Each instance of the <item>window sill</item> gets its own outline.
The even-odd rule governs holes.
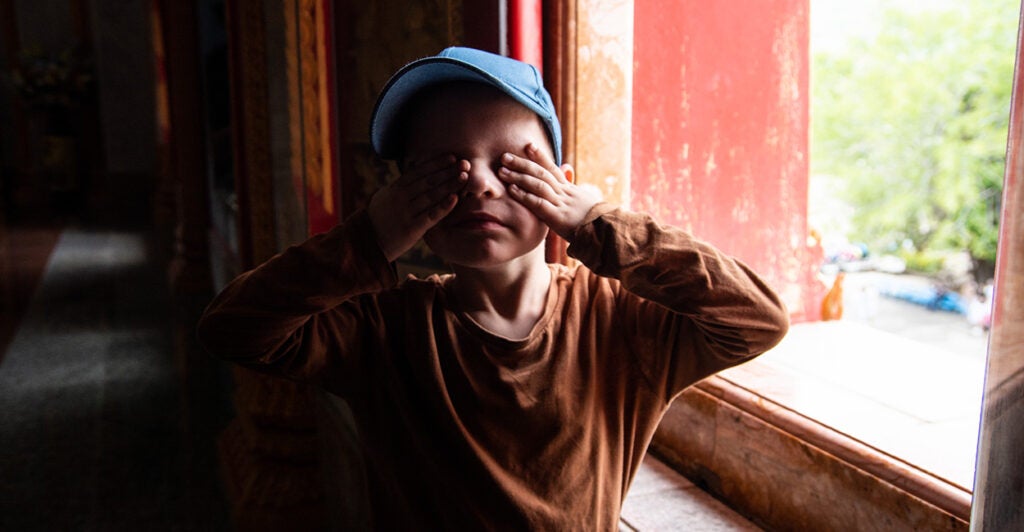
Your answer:
[[[973,359],[851,321],[833,321],[796,325],[781,345],[754,361],[722,373],[724,379],[841,433],[898,458],[967,491],[973,487],[975,459],[980,421],[985,365],[984,352]]]
[[[938,398],[918,402],[918,407],[935,408],[934,400],[973,411],[974,430],[952,427],[911,437],[905,416],[913,417],[913,394],[891,395],[905,402],[890,403],[854,393],[822,378],[797,377],[794,367],[809,372],[826,360],[835,365],[844,360],[849,366],[833,367],[823,374],[842,375],[844,381],[877,386],[876,391],[907,391],[906,380],[913,377],[915,388],[923,379],[940,389],[933,349],[930,362],[915,361],[911,371],[897,367],[896,358],[865,344],[864,331],[840,322],[796,326],[785,343],[758,360],[708,379],[687,390],[670,408],[652,444],[652,450],[697,484],[761,526],[772,528],[831,529],[847,527],[853,529],[863,522],[890,523],[896,528],[942,530],[966,530],[970,515],[971,493],[967,488],[895,456],[879,450],[883,437],[924,453],[946,446],[951,435],[976,438],[977,417],[980,410],[980,387],[972,407],[963,405],[975,392],[961,386],[942,390]],[[960,373],[958,382],[981,382],[980,373],[976,380]],[[855,359],[838,355],[845,349],[856,355]],[[814,343],[829,338],[827,348]],[[861,366],[867,369],[859,374],[850,368]],[[847,334],[855,334],[858,343],[852,343]],[[902,353],[917,357],[903,345]]]

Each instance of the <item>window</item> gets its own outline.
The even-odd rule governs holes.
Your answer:
[[[950,517],[965,524],[969,514],[984,365],[983,335],[972,344],[982,349],[973,358],[947,353],[852,320],[819,323],[821,301],[829,287],[818,281],[821,251],[810,236],[808,193],[817,191],[810,177],[810,32],[816,0],[763,4],[633,1],[633,30],[609,23],[623,2],[581,1],[577,3],[575,84],[574,106],[579,176],[589,176],[612,198],[689,229],[752,264],[780,288],[798,323],[783,346],[753,363],[734,369],[687,392],[667,418],[653,447],[721,497],[739,499],[749,513],[778,514],[782,488],[793,490],[793,481],[815,488],[814,482],[847,482],[820,493],[805,493],[824,504],[861,505],[854,513],[915,519],[909,514],[939,510],[932,518],[937,525]],[[620,122],[630,115],[632,138],[622,140],[619,129],[602,127],[603,113],[617,97],[632,100],[630,112],[611,111]],[[928,503],[914,508],[898,507],[896,491],[925,499]],[[631,167],[626,174],[608,151],[630,154]],[[885,496],[864,496],[878,481],[894,491]],[[761,493],[753,493],[745,482],[760,475]],[[744,423],[762,423],[757,430],[738,431]],[[714,442],[728,439],[736,456]],[[629,175],[625,191],[615,176]]]

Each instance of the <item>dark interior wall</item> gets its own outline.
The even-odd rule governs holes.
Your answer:
[[[66,164],[59,172],[74,174],[61,190],[57,213],[70,205],[78,211],[89,206],[95,212],[125,212],[125,206],[141,216],[149,210],[156,158],[155,99],[150,0],[69,0],[64,2],[21,0],[0,1],[0,44],[0,68],[4,82],[0,90],[0,162],[4,172],[4,205],[21,214],[47,212],[54,208],[52,135],[62,135]],[[10,74],[16,63],[31,57],[51,59],[65,57],[74,50],[91,72],[93,90],[75,98],[78,103],[65,111],[54,111],[60,107],[29,106],[14,92]],[[62,125],[55,131],[54,121]]]
[[[150,20],[150,0],[92,0],[90,4],[94,54],[99,93],[100,120],[107,171],[117,180],[117,176],[126,174],[134,178],[149,177],[153,174],[156,142],[152,36]]]
[[[20,44],[23,49],[36,48],[46,51],[57,51],[75,44],[73,28],[72,15],[69,8],[70,2],[57,2],[51,1],[41,2],[33,0],[13,0],[13,5]]]
[[[5,22],[0,25],[0,182],[9,179],[10,168],[13,163],[12,158],[14,154],[13,137],[13,117],[11,112],[12,98],[11,91],[7,78],[11,65],[9,58],[12,53],[11,45],[16,36],[10,34],[9,23]],[[7,12],[0,12],[0,21],[4,21],[11,14]],[[5,7],[1,3],[0,8]]]
[[[17,93],[14,81],[14,73],[21,58],[29,56],[42,57],[54,55],[75,45],[75,34],[68,2],[34,2],[30,0],[0,0],[0,41],[3,47],[0,57],[0,167],[3,196],[3,217],[8,220],[16,218],[20,211],[40,210],[25,208],[22,204],[38,205],[46,192],[43,176],[37,175],[44,153],[43,135],[46,122],[44,113],[27,111]]]

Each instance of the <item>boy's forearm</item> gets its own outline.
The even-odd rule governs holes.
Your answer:
[[[344,223],[325,233],[314,237],[281,253],[255,269],[236,278],[209,304],[198,325],[198,336],[202,345],[213,355],[230,360],[269,360],[279,351],[292,348],[288,339],[313,316],[335,307],[350,298],[360,294],[378,291],[397,283],[397,274],[377,246],[364,211],[360,211]]]
[[[568,254],[580,260],[598,275],[619,279],[630,292],[690,318],[710,335],[728,346],[728,351],[738,356],[754,356],[774,346],[788,330],[788,312],[776,293],[755,273],[742,263],[680,229],[660,225],[648,215],[628,212],[603,203],[593,209],[585,222],[574,234]]]

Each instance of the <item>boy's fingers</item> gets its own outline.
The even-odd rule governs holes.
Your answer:
[[[514,154],[506,153],[502,158],[502,163],[506,168],[546,183],[554,189],[568,182],[562,173],[560,168],[553,163],[548,157],[534,147],[532,156],[530,150],[533,144],[528,144],[526,154],[530,157],[538,157],[540,160],[515,156]]]
[[[468,167],[468,162],[463,161],[462,165],[444,167],[426,176],[418,176],[414,179],[398,185],[395,191],[400,200],[394,205],[395,210],[394,214],[399,216],[404,208],[413,213],[419,213],[424,209],[429,208],[449,194],[456,192],[462,188],[468,180],[468,173],[458,169]]]
[[[499,171],[499,177],[522,192],[531,194],[539,200],[555,201],[556,193],[551,184],[551,183],[532,175],[514,171],[506,167],[502,167]]]
[[[526,158],[510,153],[505,153],[502,157],[501,162],[503,166],[510,169],[521,173],[530,174],[541,174],[545,173],[545,169],[539,164]]]
[[[439,154],[433,156],[412,160],[407,166],[408,169],[414,171],[428,171],[432,168],[435,169],[456,163],[456,157],[452,154]]]
[[[531,160],[546,170],[557,180],[565,180],[560,168],[555,162],[545,151],[537,147],[537,145],[532,142],[526,145],[525,152]]]
[[[549,212],[552,205],[539,196],[530,193],[514,183],[508,187],[509,192],[515,200],[522,204],[541,219],[546,220],[552,214]]]
[[[464,174],[467,178],[470,165],[468,161],[462,160],[454,165],[444,167],[432,173],[423,180],[427,186],[435,187],[452,179],[461,179]]]
[[[420,198],[425,199],[427,205],[435,204],[443,200],[449,195],[457,192],[463,188],[468,180],[468,174],[463,172],[454,179],[449,179],[427,189],[420,194]]]
[[[447,203],[465,184],[468,179],[468,175],[464,172],[456,179],[452,179],[444,182],[436,186],[428,188],[411,200],[410,210],[414,217],[420,216],[433,210],[440,204]]]
[[[445,175],[449,171],[455,168],[457,160],[453,155],[441,155],[432,158],[414,161],[409,164],[405,169],[397,182],[401,186],[409,186],[431,176]]]

